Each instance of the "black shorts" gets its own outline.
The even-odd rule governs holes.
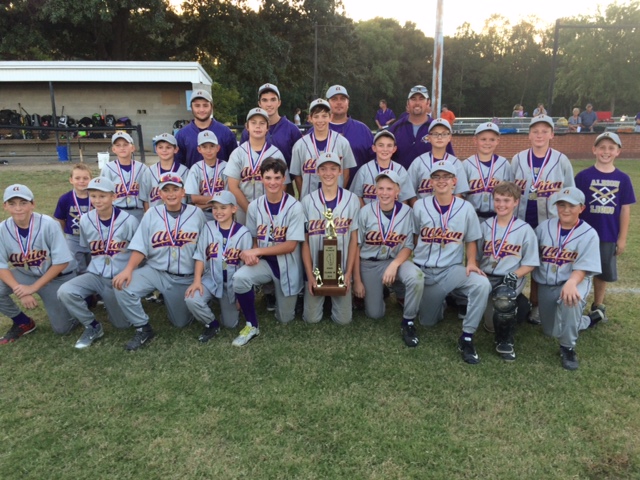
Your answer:
[[[617,271],[616,243],[612,242],[601,242],[600,247],[601,265],[602,273],[596,276],[597,279],[607,282],[614,282],[618,280]]]

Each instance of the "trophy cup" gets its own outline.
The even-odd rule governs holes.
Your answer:
[[[318,253],[318,265],[314,268],[313,272],[317,286],[313,289],[315,295],[324,296],[344,296],[347,291],[344,279],[344,273],[342,270],[341,253],[338,249],[338,245],[336,231],[332,209],[327,209],[323,214],[326,220],[325,227],[325,234],[322,248]]]

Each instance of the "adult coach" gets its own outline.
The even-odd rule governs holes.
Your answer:
[[[431,145],[428,140],[428,134],[429,126],[432,120],[429,115],[430,107],[430,100],[428,91],[426,87],[421,85],[415,85],[408,94],[407,107],[408,114],[393,124],[389,129],[396,137],[397,150],[392,159],[400,164],[407,170],[415,158],[427,152],[431,151]],[[454,154],[453,149],[450,143],[447,147],[447,153]]]
[[[354,178],[355,174],[360,167],[375,158],[372,148],[373,142],[373,135],[370,129],[363,123],[348,116],[349,102],[349,96],[346,88],[340,85],[333,85],[326,91],[326,98],[331,107],[331,117],[329,128],[345,137],[349,143],[356,161],[356,168],[351,169],[350,178]]]
[[[379,103],[380,108],[377,112],[375,119],[378,129],[383,129],[388,128],[391,124],[395,122],[396,118],[394,112],[388,108],[386,100],[381,99]]]
[[[593,107],[590,103],[586,105],[585,110],[579,115],[580,121],[581,132],[593,132],[594,125],[598,123],[597,112],[593,111]]]
[[[175,136],[178,146],[178,151],[175,155],[175,160],[180,163],[185,165],[189,168],[202,159],[198,151],[198,134],[205,130],[212,131],[216,136],[219,142],[220,149],[217,154],[218,160],[228,160],[231,153],[238,145],[235,135],[227,126],[217,121],[213,117],[213,100],[211,95],[208,91],[200,89],[193,92],[190,103],[192,113],[194,117],[193,121],[181,129]]]
[[[268,116],[269,129],[266,138],[268,143],[278,148],[283,155],[288,168],[290,168],[293,145],[302,137],[301,133],[298,127],[284,116],[280,116],[279,111],[281,104],[281,99],[279,90],[277,86],[272,84],[267,83],[258,88],[258,106],[267,112]],[[247,130],[245,127],[241,137],[241,143],[245,142],[250,138]]]

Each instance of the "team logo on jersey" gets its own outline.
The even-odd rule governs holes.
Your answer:
[[[378,231],[368,231],[365,235],[365,244],[373,246],[380,246],[384,245],[390,248],[394,248],[400,245],[403,245],[407,237],[407,234],[401,234],[394,232],[390,232],[385,242],[380,232]]]
[[[259,170],[254,173],[256,174],[251,174],[251,168],[249,167],[245,167],[241,170],[240,179],[241,177],[241,182],[249,182],[253,180],[253,181],[258,182],[262,182],[262,178],[260,173]]]
[[[152,203],[161,200],[159,187],[156,186],[152,188],[150,194],[150,202]]]
[[[197,243],[198,232],[185,232],[180,230],[175,237],[172,239],[170,234],[164,229],[153,234],[151,240],[152,248],[169,247],[174,246],[179,248],[184,246],[184,245]]]
[[[610,215],[615,213],[616,202],[619,189],[620,181],[614,180],[593,180],[589,190],[593,192],[591,196],[592,200],[589,209],[590,213],[601,214],[606,214]]]
[[[26,264],[29,267],[41,267],[48,257],[48,252],[44,250],[31,250],[26,257],[21,253],[16,253],[10,254],[8,258],[9,262],[14,267],[25,267]]]
[[[496,239],[494,245],[495,252],[500,249],[500,253],[498,254],[498,258],[502,259],[510,256],[517,257],[521,256],[522,245],[506,243],[500,248],[500,244],[503,239]],[[492,241],[485,241],[483,247],[483,256],[488,257],[493,257],[493,250],[491,245]]]
[[[369,199],[374,200],[377,198],[376,191],[376,185],[372,185],[366,184],[364,185],[363,186],[363,195],[362,195],[364,199]]]
[[[429,143],[429,139],[428,135],[424,135],[426,136],[423,136],[420,140],[421,143]]]
[[[489,180],[489,183],[485,189],[484,185],[484,181],[481,179],[469,179],[468,184],[469,182],[469,192],[470,194],[486,192],[492,193],[494,190],[494,188],[502,181],[494,177]]]
[[[325,235],[325,229],[326,219],[320,219],[318,220],[310,220],[308,223],[308,235],[310,236]],[[352,219],[346,218],[334,218],[335,230],[337,235],[344,235],[348,234],[350,227],[352,223]]]
[[[207,182],[206,180],[202,180],[199,187],[200,195],[204,195],[209,196],[209,191],[218,192],[224,190],[224,184],[223,180],[220,176],[215,179],[211,179]],[[208,182],[208,188],[206,187]]]
[[[115,190],[116,198],[123,198],[127,196],[138,197],[140,192],[140,186],[138,182],[132,182],[132,183],[128,191],[126,185],[119,183],[115,185]]]
[[[103,240],[99,240],[95,241],[92,241],[88,244],[91,252],[91,256],[107,256],[112,257],[120,253],[125,251],[128,244],[128,242],[124,241],[118,241],[112,240],[106,249],[106,242]]]
[[[554,264],[560,266],[571,263],[575,262],[578,256],[578,252],[563,249],[562,252],[559,247],[545,246],[540,247],[541,257],[541,261],[544,263]]]
[[[433,193],[433,187],[432,189],[430,178],[423,178],[421,180],[417,190],[417,194],[420,195],[428,195]]]
[[[240,262],[240,256],[241,250],[236,248],[228,248],[225,253],[224,256],[224,260],[226,261],[227,265],[234,266],[238,266]]]
[[[205,258],[209,260],[218,258],[219,250],[219,242],[209,244],[206,248],[205,253]]]
[[[445,246],[450,243],[461,243],[463,236],[462,232],[449,231],[449,230],[444,231],[441,227],[423,227],[420,231],[420,237],[423,242],[427,244],[438,244],[442,246]]]
[[[308,159],[304,162],[302,166],[302,170],[303,174],[316,174],[317,170],[316,169],[316,163],[317,165],[316,159],[312,158],[313,159]]]
[[[268,225],[257,225],[257,231],[256,238],[260,241],[277,243],[281,243],[286,241],[286,236],[288,227],[275,227],[270,229]]]
[[[557,192],[561,190],[563,186],[563,182],[559,181],[555,182],[551,181],[540,180],[537,185],[536,192],[537,196],[541,198],[547,198]],[[527,180],[525,179],[518,179],[513,182],[520,188],[522,196],[525,195]]]

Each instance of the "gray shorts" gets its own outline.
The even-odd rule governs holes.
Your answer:
[[[616,243],[612,242],[601,242],[600,247],[601,265],[602,273],[594,278],[607,282],[614,282],[618,280],[617,270],[617,266]]]

